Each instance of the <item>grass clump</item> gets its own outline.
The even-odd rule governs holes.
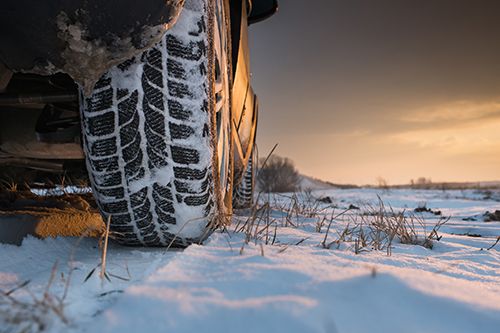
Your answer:
[[[29,280],[24,282],[12,289],[7,291],[0,290],[0,321],[3,327],[0,328],[0,332],[25,333],[35,333],[45,331],[56,319],[65,324],[69,323],[64,313],[64,301],[67,295],[66,290],[61,298],[51,292],[51,288],[55,279],[57,270],[57,261],[53,266],[49,280],[42,295],[36,295],[29,291],[27,287],[30,282]],[[27,292],[30,296],[27,300],[23,300],[15,295],[21,291]],[[69,277],[67,282],[69,285]]]
[[[334,246],[338,248],[345,243],[353,244],[355,253],[359,253],[373,250],[386,251],[389,256],[391,253],[392,244],[396,241],[402,244],[416,245],[431,249],[434,247],[434,241],[438,241],[442,238],[437,233],[443,225],[448,222],[449,218],[442,217],[429,229],[429,225],[421,215],[417,215],[408,211],[396,212],[390,207],[387,209],[383,201],[379,198],[377,207],[368,205],[366,210],[362,213],[351,215],[349,222],[342,230],[337,232],[337,237],[332,240],[329,232],[331,224],[335,222],[335,219],[331,219],[329,223],[328,228],[321,246],[328,249]]]
[[[387,207],[380,197],[376,206],[367,204],[361,208],[351,205],[341,211],[333,202],[329,204],[319,201],[307,193],[293,193],[289,195],[277,194],[272,196],[266,195],[264,200],[257,200],[245,218],[238,217],[233,232],[245,234],[245,244],[251,243],[269,245],[282,244],[277,240],[280,228],[312,228],[315,232],[323,234],[319,246],[326,249],[337,249],[346,248],[353,249],[356,254],[371,251],[386,251],[389,256],[395,243],[421,246],[430,249],[442,238],[438,233],[441,227],[450,219],[437,214],[431,216],[438,221],[426,220],[425,215],[414,211],[394,211],[392,207]],[[304,240],[296,242],[291,242],[287,245],[301,244]]]

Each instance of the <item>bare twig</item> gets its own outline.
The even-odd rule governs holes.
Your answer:
[[[109,235],[111,218],[111,215],[108,215],[106,227],[106,229],[104,237],[104,245],[102,250],[101,263],[101,267],[100,276],[102,282],[106,276],[106,264],[107,252]]]
[[[490,250],[496,246],[500,241],[500,236],[498,236],[495,242],[493,242],[495,243],[486,249],[489,250]]]

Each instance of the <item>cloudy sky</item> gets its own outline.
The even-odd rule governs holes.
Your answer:
[[[265,155],[275,143],[279,143],[278,154],[292,158],[302,173],[338,183],[374,184],[378,177],[384,177],[390,184],[403,183],[422,176],[438,181],[500,180],[500,0],[486,0],[281,0],[279,13],[267,21],[251,26],[250,31],[252,59],[253,85],[260,99],[259,134],[258,144],[261,155]]]

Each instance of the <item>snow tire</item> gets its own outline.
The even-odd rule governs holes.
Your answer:
[[[98,81],[91,95],[87,97],[82,96],[81,109],[83,139],[87,166],[94,194],[104,220],[111,216],[110,229],[114,238],[123,244],[150,246],[178,246],[183,247],[206,238],[216,223],[222,204],[217,172],[216,137],[213,91],[213,12],[209,0],[187,0],[176,24],[166,33],[158,44],[139,55],[113,68]]]
[[[243,209],[252,207],[253,203],[254,190],[255,184],[255,176],[254,155],[253,150],[249,158],[247,166],[245,170],[241,181],[235,188],[233,194],[233,208],[238,209]]]

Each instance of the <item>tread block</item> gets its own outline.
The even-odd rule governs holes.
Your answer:
[[[141,236],[146,237],[149,235],[153,234],[153,235],[157,236],[157,233],[156,233],[154,224],[150,223],[147,223],[143,228],[139,228]]]
[[[172,224],[176,224],[176,218],[171,215],[163,211],[157,207],[155,210],[159,220],[163,223]]]
[[[175,100],[170,99],[169,98],[167,102],[168,104],[168,109],[170,116],[178,120],[187,120],[191,118],[192,116],[192,111],[189,110],[184,108],[182,104]]]
[[[144,74],[146,81],[152,82],[152,83],[161,88],[163,88],[163,76],[161,72],[155,68],[149,65],[145,64],[144,67]]]
[[[98,172],[111,172],[117,170],[119,167],[118,161],[118,157],[116,156],[111,156],[111,157],[99,159],[92,159],[92,157],[89,157],[90,163],[92,167],[92,169]]]
[[[118,225],[114,224],[112,229],[113,229],[114,232],[127,233],[134,233],[134,227],[131,225]],[[112,221],[113,222],[114,222],[113,218]]]
[[[184,198],[184,201],[187,205],[192,206],[199,206],[204,205],[208,202],[209,196],[209,192],[207,191],[204,195],[198,196],[188,196]]]
[[[126,225],[130,225],[130,224],[132,220],[129,213],[123,213],[121,214],[113,214],[111,220],[111,226]],[[107,219],[108,218],[104,218],[105,222]]]
[[[97,81],[94,88],[95,90],[100,89],[105,87],[110,86],[111,82],[111,78],[106,76],[103,76]]]
[[[186,182],[183,182],[176,180],[175,179],[174,183],[176,191],[180,193],[184,193],[195,194],[196,192],[191,189],[191,185],[190,184]]]
[[[170,58],[168,59],[167,60],[167,71],[168,75],[178,79],[182,79],[185,80],[186,78],[186,72],[183,64],[175,59]]]
[[[167,83],[170,95],[171,96],[177,98],[187,98],[192,99],[193,95],[190,88],[187,84],[170,80],[168,80]]]
[[[174,182],[176,191],[182,193],[194,194],[201,193],[206,191],[210,183],[209,181],[209,177],[207,177],[199,187],[196,191],[192,189],[192,187],[189,183],[183,182],[177,180]]]
[[[131,206],[134,207],[142,205],[146,199],[148,194],[148,189],[146,186],[139,191],[130,195],[130,198]]]
[[[111,173],[102,175],[101,177],[96,177],[94,178],[95,184],[99,187],[109,187],[122,186],[121,181],[122,183],[122,179],[121,172],[119,171]]]
[[[207,173],[207,168],[201,170],[184,167],[174,167],[174,176],[179,179],[192,180],[201,180],[205,178]]]
[[[150,104],[156,107],[157,109],[164,110],[163,95],[162,91],[161,90],[156,88],[149,84],[145,76],[143,74],[142,81],[142,85],[144,90],[143,107],[149,103]]]
[[[128,94],[128,89],[123,89],[117,88],[116,93],[117,94],[117,98],[118,100],[123,98],[124,97]]]
[[[125,174],[129,181],[137,178],[132,177],[134,176],[144,169],[142,161],[143,161],[143,156],[142,151],[139,151],[136,157],[131,161],[126,164],[124,168]]]
[[[181,193],[194,194],[195,194],[206,191],[210,182],[208,176],[203,182],[199,188],[199,191],[197,191],[193,190],[191,185],[189,183],[176,180],[174,182],[175,187],[177,192]]]
[[[92,112],[96,112],[103,111],[108,109],[112,107],[113,101],[113,90],[110,86],[109,88],[96,93],[90,98],[87,98],[86,100],[89,106],[89,107],[86,111]]]
[[[164,167],[168,166],[167,156],[168,155],[163,152],[161,152],[154,148],[150,145],[149,144],[146,150],[147,150],[147,154],[149,158],[149,162],[148,160],[150,170],[155,169],[160,169]]]
[[[149,200],[145,200],[143,204],[138,206],[132,207],[133,211],[134,219],[137,220],[135,221],[144,219],[148,216],[152,216],[150,212],[151,204]],[[153,217],[150,217],[150,222],[152,218]]]
[[[159,207],[163,212],[170,213],[175,213],[175,210],[173,204],[171,200],[168,200],[160,196],[155,192],[153,192],[153,199],[157,207]]]
[[[118,201],[110,202],[105,202],[101,204],[103,210],[108,213],[111,214],[115,213],[127,212],[128,210],[128,205],[127,201],[123,200]]]
[[[128,163],[135,160],[140,156],[142,162],[141,138],[140,135],[136,135],[136,136],[132,142],[122,150],[123,160]]]
[[[136,64],[136,57],[133,57],[125,61],[118,65],[117,66],[120,70],[125,71],[129,69],[135,62]]]
[[[152,127],[148,126],[145,128],[145,132],[149,147],[154,148],[157,152],[167,156],[165,152],[167,145],[165,138],[166,137],[165,133],[159,134]]]
[[[112,234],[112,238],[118,242],[125,245],[132,246],[140,246],[144,244],[138,239],[136,234],[134,233],[121,233],[117,232]]]
[[[143,111],[146,119],[146,128],[150,128],[151,129],[159,135],[164,136],[165,134],[165,120],[164,122],[165,116],[161,113],[154,110],[146,103],[143,107]]]
[[[109,188],[97,189],[97,193],[98,193],[102,196],[110,198],[121,199],[125,198],[124,197],[124,191],[123,187],[120,186],[120,187]]]
[[[166,46],[168,54],[172,56],[188,60],[197,61],[201,59],[206,53],[206,49],[205,45],[203,41],[191,42],[186,44],[182,42],[182,40],[172,35],[167,35],[166,40]]]
[[[120,128],[120,139],[122,147],[126,146],[132,142],[139,135],[138,131],[139,123],[139,117],[137,113],[136,112],[133,116],[132,121],[129,123]]]
[[[194,135],[194,130],[190,127],[186,125],[182,124],[176,124],[171,122],[170,121],[169,126],[170,135],[172,139],[185,139],[189,138],[193,133]]]
[[[119,125],[121,126],[129,121],[133,118],[137,118],[138,91],[133,91],[128,98],[118,103],[118,111]],[[120,91],[120,89],[117,90]]]
[[[144,53],[144,61],[145,61],[160,70],[164,69],[163,68],[162,61],[162,54],[160,50],[156,48],[150,48],[149,50]]]
[[[127,175],[127,181],[128,183],[143,180],[145,176],[145,168],[141,166],[136,172],[136,173],[129,175]]]
[[[195,149],[186,148],[182,148],[177,146],[171,146],[171,150],[172,158],[175,163],[184,164],[198,164],[200,161],[200,157],[199,152]]]
[[[150,225],[153,218],[151,213],[149,211],[148,214],[144,217],[140,219],[138,219],[134,221],[138,228],[146,228]]]
[[[150,234],[152,235],[145,236],[143,237],[143,241],[145,245],[150,246],[157,246],[161,245],[161,243],[160,238],[156,235],[158,234]]]
[[[168,184],[167,186],[162,186],[157,183],[154,183],[153,186],[153,193],[155,193],[161,197],[170,201],[173,201],[173,198],[171,188]]]
[[[102,157],[116,154],[117,150],[116,137],[112,137],[107,139],[102,140],[98,140],[91,143],[90,148],[90,154],[93,156],[98,157]]]
[[[115,129],[115,112],[111,111],[98,116],[90,117],[86,117],[86,125],[90,134],[94,136],[103,136],[108,135],[113,133]]]

